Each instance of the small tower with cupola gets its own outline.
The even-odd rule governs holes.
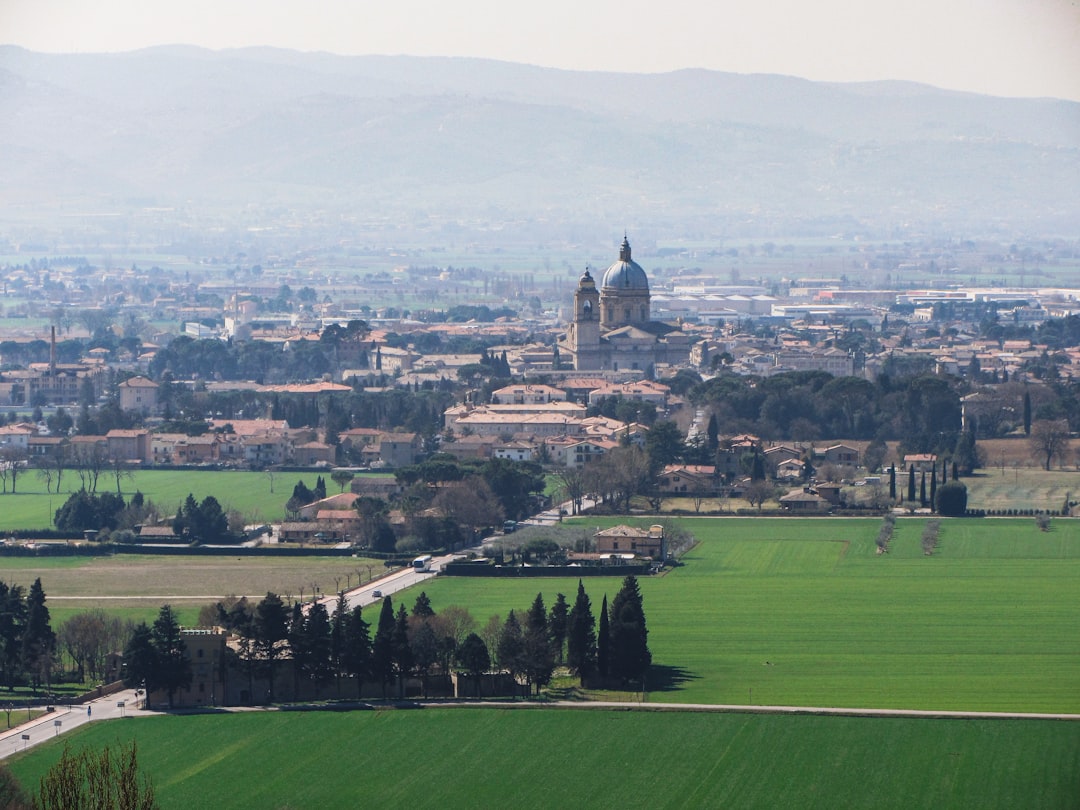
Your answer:
[[[588,267],[579,280],[579,284],[574,296],[574,318],[568,329],[567,336],[567,345],[573,355],[575,370],[596,370],[601,368],[600,357],[600,294]]]

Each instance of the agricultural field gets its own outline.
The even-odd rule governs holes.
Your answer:
[[[968,508],[988,510],[1045,510],[1059,514],[1067,501],[1080,501],[1080,470],[1054,469],[1046,471],[1039,467],[1026,464],[1011,465],[1007,460],[1000,466],[990,466],[980,470],[974,475],[961,478],[968,490]],[[698,502],[689,497],[664,497],[661,510],[665,513],[688,514],[734,514],[740,510],[753,510],[755,506],[741,498],[706,498]],[[871,486],[845,486],[843,496],[848,503],[870,504],[875,494]],[[897,492],[906,498],[907,474],[897,471]],[[882,497],[888,495],[888,471],[879,474]],[[784,495],[800,484],[779,485],[777,491]],[[764,508],[775,510],[779,505],[774,497],[765,503]],[[558,495],[558,484],[552,480],[549,484],[549,493]]]
[[[888,554],[875,553],[879,519],[694,518],[681,521],[701,542],[683,559],[684,565],[665,576],[641,580],[654,664],[646,689],[651,700],[677,702],[1080,713],[1080,640],[1077,636],[1075,597],[1080,591],[1080,523],[1057,519],[1049,532],[1040,532],[1032,519],[943,520],[938,547],[931,557],[923,554],[920,541],[925,519],[900,518]],[[492,615],[525,610],[539,590],[549,607],[560,591],[572,602],[577,580],[440,578],[424,586],[436,610],[451,604],[467,606],[481,627]],[[595,613],[605,593],[612,599],[621,584],[617,578],[584,579]]]
[[[572,807],[909,808],[1073,808],[1080,791],[1080,723],[1018,720],[935,720],[589,710],[509,710],[469,708],[411,711],[269,712],[129,719],[92,724],[59,740],[8,760],[9,768],[31,790],[67,744],[97,748],[136,739],[140,768],[152,777],[162,808],[254,808],[378,806],[425,808],[505,807],[526,808]]]
[[[272,478],[267,473],[227,470],[135,470],[120,482],[122,492],[127,499],[137,490],[167,513],[172,513],[191,492],[198,501],[212,494],[225,508],[239,511],[248,523],[279,522],[284,518],[284,507],[297,481],[303,480],[309,488],[313,488],[319,472],[275,472]],[[44,483],[30,470],[18,477],[16,494],[0,494],[0,530],[31,529],[46,529],[51,527],[54,513],[81,484],[74,470],[65,471],[62,490],[60,494],[46,492]],[[116,491],[116,480],[111,474],[103,474],[98,483],[98,491]],[[322,473],[329,495],[336,494],[339,490],[326,473]]]
[[[316,585],[324,593],[333,593],[342,588],[376,577],[384,570],[383,561],[354,557],[259,557],[124,555],[95,557],[56,557],[52,558],[0,557],[0,580],[28,586],[40,576],[54,626],[75,613],[98,608],[123,618],[151,621],[166,601],[175,608],[182,624],[195,625],[200,607],[228,595],[246,595],[260,600],[270,590],[287,598],[309,597]]]

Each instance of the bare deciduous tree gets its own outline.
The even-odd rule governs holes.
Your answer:
[[[1060,457],[1068,447],[1070,433],[1068,422],[1064,420],[1041,420],[1032,424],[1029,444],[1032,455],[1039,460],[1045,470],[1049,471],[1052,462],[1055,457]]]

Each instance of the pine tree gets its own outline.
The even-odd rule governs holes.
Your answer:
[[[430,599],[423,590],[417,597],[411,612],[412,616],[420,618],[428,618],[434,616],[435,612],[431,606]]]
[[[51,675],[56,646],[56,636],[51,627],[49,611],[45,604],[46,598],[40,578],[36,578],[27,595],[26,606],[26,619],[22,634],[22,660],[24,669],[30,674],[32,684],[35,688],[44,681],[47,689],[51,683]]]
[[[647,642],[648,633],[641,594],[636,577],[626,576],[622,587],[612,603],[610,614],[610,674],[625,682],[644,678],[651,664],[651,656]]]
[[[607,678],[610,672],[610,651],[611,647],[609,611],[606,593],[602,599],[597,640],[597,670],[601,678]]]
[[[281,644],[288,636],[288,610],[278,595],[269,591],[256,607],[252,624],[254,652],[261,662],[268,679],[268,688],[267,699],[271,704],[275,698],[274,690],[277,661],[281,653]]]
[[[189,687],[192,679],[192,670],[186,644],[183,639],[180,626],[169,604],[165,604],[161,608],[151,630],[152,641],[156,654],[156,686],[167,691],[169,709],[173,707],[176,691]]]
[[[136,626],[123,652],[122,663],[123,678],[125,685],[131,688],[144,688],[150,685],[156,685],[157,665],[156,651],[150,627],[144,621]]]
[[[596,646],[595,621],[591,608],[591,603],[586,593],[581,580],[579,579],[577,595],[569,615],[566,662],[572,671],[579,675],[582,685],[595,670],[596,662]]]

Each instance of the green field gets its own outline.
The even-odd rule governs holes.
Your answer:
[[[1054,520],[1051,532],[1040,532],[1031,519],[945,520],[936,554],[927,558],[919,545],[925,519],[900,518],[889,555],[876,555],[877,519],[695,518],[681,522],[701,540],[674,572],[641,581],[655,662],[646,686],[651,700],[690,703],[826,706],[1080,713],[1080,637],[1076,632],[1076,594],[1080,593],[1080,521]],[[318,584],[323,592],[332,592],[362,571],[365,581],[379,569],[357,559],[199,558],[120,556],[108,558],[0,558],[0,579],[27,585],[40,575],[56,623],[78,608],[101,607],[135,619],[151,618],[166,599],[181,609],[181,620],[191,625],[206,596],[274,592],[296,596]],[[525,610],[539,590],[550,607],[559,591],[572,601],[577,582],[572,579],[474,579],[441,577],[423,584],[437,610],[452,604],[467,607],[482,628],[490,615]],[[618,577],[585,579],[596,613],[605,592],[611,599],[620,585]],[[400,598],[411,607],[416,591]]]
[[[138,470],[121,480],[121,490],[126,498],[138,490],[155,503],[167,514],[171,514],[191,492],[198,501],[212,494],[225,508],[238,510],[249,523],[281,521],[284,516],[284,507],[297,481],[302,480],[312,489],[316,483],[317,473],[275,473],[271,493],[271,480],[265,473],[227,470]],[[51,528],[53,514],[80,485],[79,477],[70,469],[64,474],[61,494],[46,493],[44,484],[31,470],[19,476],[17,494],[0,494],[0,530]],[[115,478],[103,474],[98,483],[98,492],[115,491]],[[340,489],[323,473],[328,495],[336,494]]]
[[[285,712],[132,719],[94,724],[67,736],[74,745],[98,747],[135,738],[142,769],[152,776],[162,808],[408,807],[449,808],[648,807],[835,808],[1075,808],[1080,791],[1080,723],[1015,720],[933,720],[562,710],[428,709],[419,711]],[[22,784],[33,787],[59,756],[63,739],[8,761]]]
[[[662,577],[641,580],[654,665],[647,688],[654,700],[702,703],[1023,711],[1080,712],[1080,637],[1076,632],[1076,596],[1080,591],[1080,523],[1060,520],[1045,534],[1030,520],[944,520],[938,550],[929,558],[920,549],[923,519],[899,519],[889,555],[874,553],[879,520],[837,519],[685,519],[684,523],[702,542],[684,558],[684,566]],[[573,599],[577,580],[440,578],[424,585],[436,609],[452,604],[467,606],[481,627],[491,614],[524,611],[539,590],[550,607],[558,591]],[[584,580],[596,613],[605,592],[612,599],[620,584],[617,578]]]

